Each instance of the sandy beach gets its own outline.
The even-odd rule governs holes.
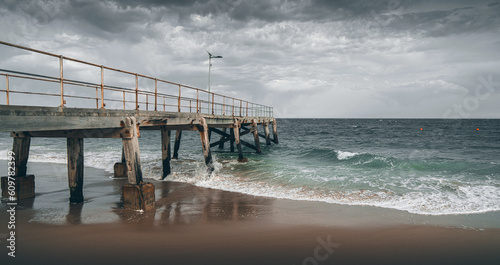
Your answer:
[[[69,205],[65,165],[55,164],[29,163],[29,172],[36,175],[36,198],[22,201],[18,204],[16,215],[16,258],[9,257],[5,249],[7,233],[7,205],[4,199],[0,208],[1,220],[0,241],[4,249],[0,256],[0,264],[497,264],[500,259],[500,228],[488,227],[491,220],[485,220],[484,228],[460,227],[461,223],[467,223],[471,217],[451,217],[421,218],[404,212],[371,207],[338,205],[314,202],[295,201],[253,196],[237,193],[197,187],[184,183],[150,180],[156,187],[156,210],[144,213],[122,209],[120,202],[120,190],[126,179],[111,179],[111,173],[92,168],[85,168],[84,204]]]

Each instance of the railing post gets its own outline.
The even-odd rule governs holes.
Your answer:
[[[105,105],[104,100],[104,67],[105,66],[101,65],[101,107],[103,110]],[[124,105],[125,107],[125,102]]]
[[[241,118],[242,114],[242,100],[240,100],[240,108],[239,115]]]
[[[150,95],[146,94],[146,111],[148,111],[148,104],[149,106],[148,97]]]
[[[248,101],[246,101],[246,117],[248,117]]]
[[[163,109],[164,113],[166,109],[165,106],[165,97],[163,97]]]
[[[64,83],[63,74],[63,59],[64,59],[62,55],[60,55],[60,105],[61,103],[60,107],[64,107],[65,104],[64,99],[64,94],[63,81]]]
[[[212,115],[214,115],[215,114],[214,109],[214,103],[215,97],[213,92],[212,94]]]
[[[99,88],[100,87],[96,86],[96,109],[100,108],[99,107]]]
[[[126,93],[127,92],[123,91],[123,108],[125,111],[126,107]]]
[[[196,107],[197,105],[197,113],[199,113],[199,90],[195,90],[197,91],[197,97],[196,101],[197,99],[196,103],[197,101]]]
[[[10,105],[9,96],[9,75],[6,75],[6,105]]]
[[[232,115],[234,119],[235,113],[235,106],[234,102],[235,104],[235,100],[233,97],[232,104]]]
[[[138,75],[136,72],[135,77],[136,82],[135,95],[136,99],[135,101],[136,105],[135,110],[139,110],[139,103],[138,88]]]
[[[154,110],[157,111],[157,78],[155,78],[155,106]]]
[[[223,96],[223,106],[222,115],[225,116],[225,111],[226,109],[225,106],[226,108],[225,103],[225,96]]]
[[[181,112],[181,85],[179,85],[179,89],[178,102],[178,112]]]

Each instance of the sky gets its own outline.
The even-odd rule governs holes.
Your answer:
[[[178,0],[169,1],[151,0],[99,1],[66,0],[60,1],[30,1],[4,0],[0,3],[0,40],[143,74],[204,89],[208,88],[208,51],[224,58],[212,60],[211,83],[212,91],[274,107],[274,116],[280,118],[500,118],[500,5],[498,1],[431,0],[391,1],[264,0],[248,1]],[[29,58],[0,45],[0,64],[1,68],[44,64],[43,58]]]

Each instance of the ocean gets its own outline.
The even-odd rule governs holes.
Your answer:
[[[366,205],[399,210],[420,215],[463,215],[496,212],[500,212],[500,120],[386,119],[278,119],[279,144],[268,146],[263,142],[262,155],[244,147],[244,154],[250,161],[246,163],[237,163],[237,153],[229,153],[229,143],[221,150],[217,147],[212,148],[216,170],[210,176],[204,166],[199,135],[196,131],[184,131],[178,160],[172,160],[172,173],[164,180],[169,181],[187,182],[199,186],[238,192],[259,196],[350,205]],[[85,139],[85,166],[93,167],[112,172],[114,163],[121,160],[121,139]],[[142,130],[140,141],[140,149],[144,178],[149,179],[160,179],[162,170],[160,135],[158,131]],[[66,163],[66,139],[32,138],[29,162]],[[6,155],[12,144],[12,139],[5,132],[0,137],[0,152]],[[241,139],[253,141],[252,136],[247,135]],[[213,134],[212,141],[218,140],[219,135]]]

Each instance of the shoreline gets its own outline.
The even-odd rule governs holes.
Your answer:
[[[29,172],[35,172],[36,195],[34,199],[21,201],[16,212],[18,256],[13,259],[0,252],[0,261],[6,261],[10,264],[42,263],[61,264],[86,264],[90,263],[127,264],[145,261],[150,264],[317,264],[391,264],[469,264],[473,263],[494,264],[499,261],[500,229],[491,227],[466,229],[451,225],[439,225],[439,220],[432,222],[425,216],[420,220],[411,214],[396,210],[364,206],[337,205],[326,203],[271,198],[200,187],[180,182],[146,180],[153,182],[156,187],[156,211],[140,212],[121,209],[121,186],[126,183],[127,179],[109,179],[112,174],[99,169],[85,167],[84,191],[85,203],[70,206],[65,164],[29,163]],[[6,202],[2,199],[1,216],[5,216]],[[7,225],[1,227],[0,234],[5,235]],[[5,239],[0,237],[0,242],[5,245]]]

